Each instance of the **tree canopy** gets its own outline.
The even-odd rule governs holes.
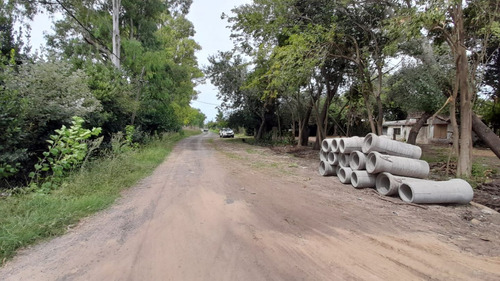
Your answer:
[[[193,25],[186,17],[193,0],[121,0],[116,11],[111,1],[75,0],[35,1],[9,0],[0,2],[0,45],[1,49],[0,82],[0,107],[1,111],[0,130],[6,133],[0,137],[0,170],[5,171],[4,167],[23,167],[24,173],[14,176],[19,180],[25,176],[46,146],[46,141],[56,128],[70,124],[73,116],[80,116],[85,120],[84,127],[101,127],[105,140],[110,140],[114,134],[125,131],[132,124],[136,129],[135,137],[148,135],[180,130],[182,126],[203,126],[206,116],[198,110],[191,108],[190,103],[198,95],[194,88],[203,76],[194,53],[202,48],[192,39],[195,33]],[[29,42],[24,42],[23,32],[29,30],[29,19],[41,12],[50,13],[59,12],[63,17],[54,23],[54,34],[47,36],[46,51],[39,56],[29,53]],[[6,177],[12,177],[13,173],[0,174],[0,185],[6,184]],[[116,34],[119,38],[119,52],[113,49],[113,38]],[[113,15],[118,19],[118,34],[113,29]],[[112,62],[113,58],[119,58],[119,69]]]

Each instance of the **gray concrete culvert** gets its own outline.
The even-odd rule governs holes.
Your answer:
[[[364,139],[363,137],[359,137],[355,137],[345,138],[341,138],[339,141],[339,152],[342,153],[352,153],[352,152],[357,150],[361,150],[363,145]]]
[[[331,138],[329,139],[324,139],[322,142],[321,147],[322,145],[322,150],[326,152],[330,152],[332,149],[332,143],[333,139]]]
[[[376,188],[378,193],[385,196],[390,196],[398,194],[398,190],[401,185],[405,182],[416,181],[423,180],[421,179],[407,177],[395,176],[387,172],[382,172],[377,175],[376,182]]]
[[[322,176],[335,176],[336,174],[336,170],[333,166],[329,164],[325,161],[320,161],[319,168],[319,174]]]
[[[376,181],[376,175],[370,174],[366,171],[362,170],[353,170],[351,176],[351,183],[353,187],[358,189],[361,188],[371,188],[375,187]]]
[[[375,134],[371,133],[365,137],[362,147],[362,152],[367,154],[373,151],[384,153],[391,155],[404,157],[416,159],[420,158],[422,154],[421,148],[417,146],[389,139],[385,137],[380,137]]]
[[[328,152],[325,152],[325,151],[321,149],[319,152],[319,155],[320,161],[328,161]]]
[[[350,154],[342,153],[340,153],[339,156],[339,165],[343,167],[348,167],[350,166],[350,162],[351,156]]]
[[[350,167],[354,170],[364,170],[366,165],[366,154],[365,154],[360,151],[354,151],[349,155],[351,155],[350,160]]]
[[[339,153],[340,151],[340,140],[343,138],[334,138],[333,140],[332,138],[331,149],[332,151],[336,153]]]
[[[341,167],[337,175],[341,183],[347,184],[351,183],[351,181],[352,169],[348,167]]]
[[[403,201],[411,203],[438,204],[468,204],[473,198],[473,190],[469,183],[461,179],[453,179],[446,181],[411,181],[403,183],[399,188],[398,192],[400,197]]]
[[[384,155],[378,152],[373,151],[368,155],[366,163],[366,170],[370,173],[375,174],[383,172],[388,172],[394,175],[418,178],[425,178],[429,175],[430,169],[429,164],[425,161],[416,159],[401,157],[389,155]]]
[[[339,163],[339,153],[335,153],[332,151],[331,150],[328,154],[327,160],[330,165],[338,165]]]

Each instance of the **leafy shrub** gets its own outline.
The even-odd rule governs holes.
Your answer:
[[[77,167],[83,163],[86,158],[88,151],[88,147],[85,141],[92,136],[98,136],[101,132],[101,128],[94,128],[91,130],[82,128],[83,118],[74,115],[72,125],[68,128],[64,125],[59,129],[54,131],[58,134],[51,135],[49,140],[46,141],[49,142],[48,151],[43,152],[43,156],[35,166],[35,171],[29,175],[33,182],[29,184],[33,187],[38,187],[39,182],[43,181],[41,188],[44,189],[51,188],[58,184],[65,175],[65,173]],[[41,178],[42,173],[48,173],[48,177]]]

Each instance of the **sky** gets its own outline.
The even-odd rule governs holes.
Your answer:
[[[231,9],[244,4],[253,2],[251,0],[194,0],[187,18],[193,23],[196,32],[194,39],[203,49],[196,54],[198,60],[199,66],[203,67],[208,65],[208,57],[217,53],[217,51],[227,51],[232,49],[233,45],[230,39],[230,31],[227,27],[227,21],[221,19],[222,13],[231,14]],[[217,113],[217,107],[221,102],[216,98],[217,88],[208,81],[206,83],[197,86],[195,90],[199,92],[198,99],[191,102],[191,107],[200,109],[207,117],[206,122],[214,120]],[[33,50],[38,49],[45,44],[44,34],[52,32],[52,20],[45,14],[41,14],[36,16],[32,25],[31,38],[31,43]],[[59,14],[56,18],[61,18]]]
[[[202,49],[197,55],[198,60],[200,67],[208,66],[208,57],[217,53],[217,51],[227,51],[232,49],[233,45],[230,39],[230,29],[226,28],[228,24],[226,20],[221,19],[222,13],[231,14],[231,9],[240,5],[253,2],[250,0],[194,0],[187,18],[194,24],[196,33],[193,39],[201,45]],[[199,92],[198,99],[191,102],[192,108],[199,108],[207,117],[206,122],[211,121],[215,121],[215,117],[217,113],[216,107],[221,104],[216,98],[217,90],[207,79],[206,84],[197,86],[196,89]]]

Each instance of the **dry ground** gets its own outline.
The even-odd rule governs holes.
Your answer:
[[[238,140],[222,140],[212,133],[186,139],[176,147],[169,158],[152,175],[137,186],[124,193],[122,198],[111,208],[83,221],[64,236],[26,250],[0,270],[0,280],[476,280],[500,280],[500,214],[473,205],[461,206],[430,205],[423,208],[405,204],[399,200],[382,198],[370,189],[357,190],[330,177],[320,177],[317,172],[318,164],[313,152],[298,151],[294,154],[248,145]]]

